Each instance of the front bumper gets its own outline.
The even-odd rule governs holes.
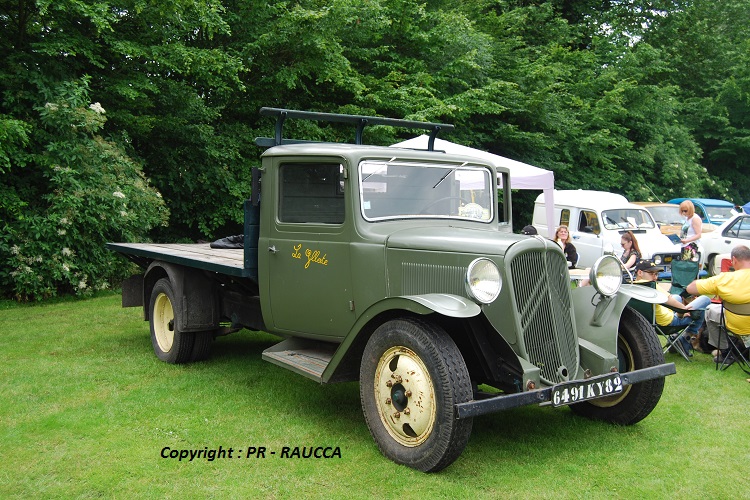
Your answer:
[[[480,400],[475,400],[455,405],[456,419],[468,418],[533,404],[540,404],[551,401],[553,387],[546,387],[525,392],[510,394],[505,394]],[[674,363],[667,363],[620,374],[625,386],[675,374],[676,370]]]

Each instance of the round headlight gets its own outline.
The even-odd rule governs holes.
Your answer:
[[[472,261],[468,268],[466,279],[467,291],[470,297],[481,303],[486,304],[493,302],[500,293],[502,282],[498,268],[491,260],[484,258],[480,258]]]
[[[653,261],[655,265],[661,265],[662,263],[662,256],[660,255],[656,255],[655,257],[654,255]]]
[[[620,287],[622,280],[622,269],[619,259],[613,256],[606,255],[599,258],[592,267],[590,273],[590,280],[592,284],[598,292],[606,296],[611,296],[616,294]]]

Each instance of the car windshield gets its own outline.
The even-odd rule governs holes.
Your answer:
[[[648,210],[656,221],[658,224],[677,225],[682,225],[683,219],[679,212],[679,205],[672,205],[670,206],[654,206],[648,207]]]
[[[602,215],[605,228],[610,230],[625,229],[647,229],[654,228],[655,224],[649,212],[644,209],[627,208],[602,211]]]
[[[720,223],[724,221],[729,220],[733,215],[732,211],[732,207],[719,207],[707,206],[706,209],[710,220],[715,223]]]
[[[365,161],[360,164],[359,174],[360,178],[361,210],[365,219],[370,221],[400,218],[414,218],[419,217],[464,219],[487,222],[493,219],[492,193],[493,185],[490,170],[484,168],[443,165],[430,165],[413,163]]]

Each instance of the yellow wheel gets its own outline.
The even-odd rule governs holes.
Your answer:
[[[375,400],[382,423],[391,436],[399,443],[405,446],[416,446],[422,443],[429,437],[435,423],[435,390],[429,372],[420,358],[411,350],[401,345],[389,349],[382,355],[378,363],[374,379]]]
[[[171,301],[166,293],[159,293],[155,299],[153,310],[153,317],[154,333],[159,349],[163,352],[169,352],[174,342],[174,312]]]
[[[392,461],[426,472],[440,470],[449,465],[460,455],[467,443],[471,432],[472,419],[455,419],[455,404],[472,400],[472,386],[464,359],[456,344],[442,328],[420,319],[391,320],[377,328],[366,345],[360,368],[360,394],[364,415],[371,433],[381,452]]]
[[[150,307],[149,312],[152,346],[157,357],[163,361],[176,364],[192,361],[192,353],[195,340],[195,333],[179,331],[179,323],[177,319],[181,313],[180,306],[175,297],[172,285],[168,278],[162,278],[156,282],[151,294]]]

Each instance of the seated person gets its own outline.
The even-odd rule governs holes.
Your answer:
[[[576,248],[570,241],[570,236],[568,226],[564,225],[560,225],[556,231],[553,240],[562,248],[567,260],[569,268],[575,268],[579,258]]]
[[[686,354],[690,355],[692,346],[689,339],[697,333],[704,320],[705,311],[701,311],[697,319],[693,319],[689,313],[690,310],[705,309],[710,303],[710,298],[702,295],[695,298],[689,305],[684,305],[674,296],[656,286],[657,292],[667,297],[666,304],[680,310],[685,310],[687,313],[678,313],[660,304],[654,304],[655,320],[659,326],[676,326],[689,325],[679,340]],[[636,282],[655,282],[658,277],[658,273],[663,271],[663,268],[657,267],[649,260],[642,260],[636,267]]]
[[[641,254],[637,240],[632,231],[627,231],[621,235],[621,245],[623,248],[623,253],[620,258],[625,268],[632,272],[634,271],[641,258]]]
[[[697,294],[715,295],[731,303],[739,304],[750,303],[750,248],[744,245],[737,245],[732,250],[730,255],[734,272],[725,272],[709,278],[696,280],[689,284],[686,289],[688,293]],[[706,327],[709,343],[721,351],[713,354],[718,357],[723,356],[728,346],[726,339],[719,345],[719,330],[721,310],[721,304],[711,304],[706,313]],[[727,329],[740,338],[746,347],[750,347],[750,317],[744,316],[737,316],[725,310],[725,318]]]

